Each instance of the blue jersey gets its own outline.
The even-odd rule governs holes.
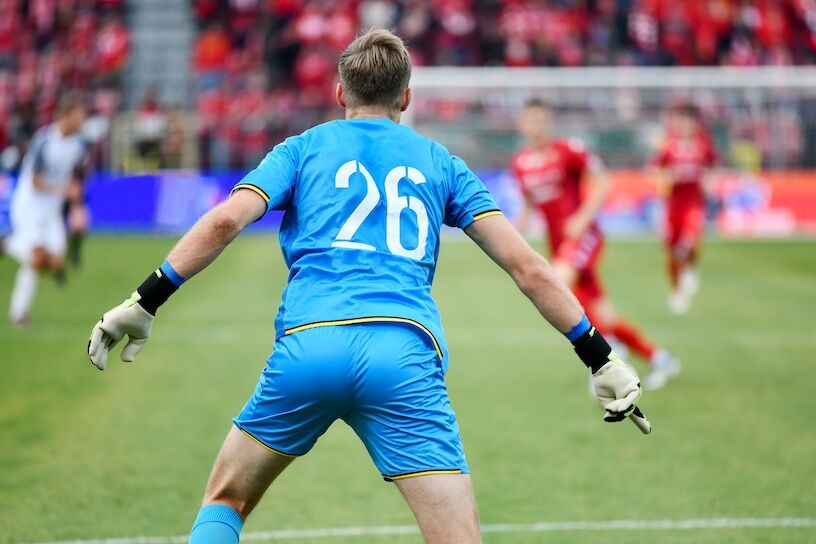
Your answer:
[[[413,324],[425,334],[446,366],[446,347],[439,313],[431,292],[443,223],[463,229],[482,217],[500,213],[491,194],[460,158],[450,155],[442,145],[386,118],[333,121],[317,126],[276,146],[253,171],[246,175],[234,188],[253,190],[266,200],[269,210],[285,210],[279,237],[283,255],[290,272],[276,321],[277,337],[320,326],[384,321]]]

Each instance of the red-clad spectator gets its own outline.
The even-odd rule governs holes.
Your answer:
[[[28,5],[28,15],[36,35],[41,39],[47,37],[54,31],[56,23],[56,0],[29,0]]]
[[[330,30],[327,15],[323,7],[316,3],[310,3],[306,5],[301,13],[294,22],[294,30],[297,40],[304,45],[315,45],[321,42],[323,38]]]
[[[143,159],[153,161],[157,167],[160,160],[162,143],[167,127],[167,115],[160,102],[158,88],[152,84],[145,92],[135,116],[133,129],[137,152]]]
[[[196,18],[200,21],[209,21],[213,19],[217,16],[219,9],[219,4],[218,0],[194,0],[193,4],[193,8]]]
[[[194,53],[194,63],[196,69],[203,72],[212,71],[219,71],[225,69],[228,56],[231,49],[231,42],[229,37],[220,24],[215,23],[208,26],[198,37],[196,41]]]
[[[695,36],[695,29],[692,29],[689,6],[685,3],[671,2],[663,5],[660,13],[661,27],[662,27],[660,44],[671,57],[674,64],[685,66],[694,65],[696,60]]]
[[[94,92],[92,96],[92,110],[104,117],[109,118],[113,116],[119,109],[121,97],[119,92],[115,89],[103,87]]]
[[[263,0],[267,6],[265,8],[268,13],[276,16],[285,17],[291,16],[296,14],[298,10],[300,10],[305,0]]]
[[[73,56],[91,56],[96,44],[97,20],[96,16],[90,12],[82,12],[74,19],[69,31],[68,46]]]
[[[331,47],[338,52],[343,50],[354,38],[357,31],[357,25],[354,13],[351,9],[337,9],[334,13],[330,14],[328,21],[328,26],[331,30],[327,37],[328,42]]]
[[[123,69],[127,59],[129,51],[129,34],[127,28],[117,16],[108,16],[103,24],[97,37],[96,46],[97,69],[104,74],[118,72]]]
[[[97,18],[92,12],[83,12],[75,18],[69,30],[65,47],[70,54],[65,56],[70,59],[70,63],[67,67],[66,76],[71,82],[74,87],[87,87],[98,74],[96,63],[95,52],[97,36]]]
[[[0,54],[11,55],[17,47],[19,35],[20,35],[21,22],[19,14],[19,9],[16,0],[8,0],[0,3]]]
[[[439,25],[439,29],[433,41],[436,52],[434,56],[439,64],[474,65],[479,63],[480,57],[476,24],[477,20],[474,14],[474,9],[469,0],[443,0],[433,4]]]
[[[59,51],[51,48],[40,54],[38,61],[38,82],[41,93],[55,94],[62,82],[63,72],[63,64],[65,64],[65,56]]]
[[[754,44],[749,38],[743,37],[737,37],[732,42],[730,49],[725,57],[723,64],[730,66],[755,66],[759,64],[760,60],[760,56]]]
[[[233,33],[243,38],[256,27],[260,10],[259,0],[229,0],[229,7],[232,13],[230,24],[230,28]]]
[[[228,101],[226,94],[220,88],[213,88],[201,92],[198,97],[197,104],[197,109],[199,116],[199,130],[203,133],[208,133],[216,129],[220,121],[226,116]]]
[[[324,85],[329,80],[334,78],[335,66],[336,59],[333,53],[323,48],[313,47],[304,50],[295,63],[295,81],[298,87],[305,88]]]
[[[801,22],[802,29],[804,36],[802,43],[808,47],[810,53],[816,52],[816,0],[795,0],[795,12],[797,17]]]
[[[9,72],[0,71],[0,154],[10,144],[10,140],[8,132],[8,123],[12,113],[14,92],[12,77]]]
[[[7,147],[9,143],[9,140],[7,132],[8,116],[8,111],[0,110],[0,157],[2,157],[2,153]]]
[[[716,64],[719,60],[720,55],[723,51],[723,47],[732,32],[735,9],[731,0],[712,0],[704,3],[693,3],[688,6],[691,22],[695,38],[692,42],[694,43],[698,63],[706,65]]]
[[[227,57],[226,68],[227,73],[231,76],[240,76],[256,70],[262,65],[263,59],[263,37],[256,34],[245,37],[243,47],[231,49]]]
[[[736,15],[736,7],[733,0],[708,0],[710,1],[699,3],[690,3],[693,5],[688,6],[695,30],[699,34],[701,30],[714,36],[720,40],[727,38],[730,34],[734,25],[734,19]]]
[[[16,78],[16,98],[19,103],[30,103],[34,101],[37,85],[37,56],[36,51],[32,48],[28,48],[21,51],[18,55],[18,62]]]
[[[254,73],[247,78],[247,87],[233,95],[231,102],[234,106],[230,116],[235,120],[235,125],[239,133],[241,155],[240,162],[246,165],[258,164],[268,150],[269,146],[267,131],[267,119],[269,111],[269,101],[265,87],[265,77],[263,73]]]
[[[359,23],[362,28],[370,28],[374,27],[381,28],[391,28],[396,22],[399,7],[395,2],[391,2],[387,0],[363,0],[360,4],[358,8]]]
[[[120,11],[124,8],[125,4],[125,0],[90,0],[90,3],[94,4],[99,7],[106,10],[111,11]]]
[[[657,7],[655,0],[636,0],[631,11],[629,12],[627,22],[628,32],[628,36],[631,42],[640,53],[644,56],[644,60],[650,59],[655,57],[658,51],[659,45],[659,29]]]
[[[759,23],[757,29],[757,39],[760,44],[768,49],[776,48],[782,46],[787,46],[794,38],[789,21],[786,16],[783,6],[775,2],[764,2],[758,5],[759,19]]]

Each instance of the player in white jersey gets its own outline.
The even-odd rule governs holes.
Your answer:
[[[69,92],[59,100],[56,122],[38,129],[23,160],[20,177],[12,197],[10,213],[12,231],[4,244],[6,253],[21,263],[16,276],[8,316],[14,325],[24,325],[27,321],[36,290],[39,272],[58,273],[62,270],[66,241],[63,207],[67,201],[73,206],[82,206],[82,182],[81,167],[84,161],[86,144],[79,134],[87,113],[82,96]]]

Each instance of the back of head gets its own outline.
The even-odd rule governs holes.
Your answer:
[[[72,90],[61,94],[57,103],[56,113],[58,117],[62,118],[78,110],[85,111],[86,108],[85,97],[80,91]]]
[[[381,106],[392,111],[401,109],[404,93],[408,86],[411,74],[411,59],[405,44],[398,36],[384,29],[372,29],[355,39],[340,56],[338,66],[341,81],[347,106],[352,108],[366,106]]]
[[[553,111],[553,105],[545,99],[538,97],[531,97],[526,100],[523,105],[523,109],[537,109],[549,111]]]

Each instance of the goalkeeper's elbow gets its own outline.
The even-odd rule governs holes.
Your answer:
[[[557,282],[557,278],[552,269],[545,259],[538,255],[526,260],[515,267],[511,271],[511,276],[520,290],[529,297],[534,293],[549,285],[555,286]]]
[[[221,209],[215,208],[208,220],[211,239],[219,241],[225,245],[232,241],[241,231],[243,226],[235,217]]]

